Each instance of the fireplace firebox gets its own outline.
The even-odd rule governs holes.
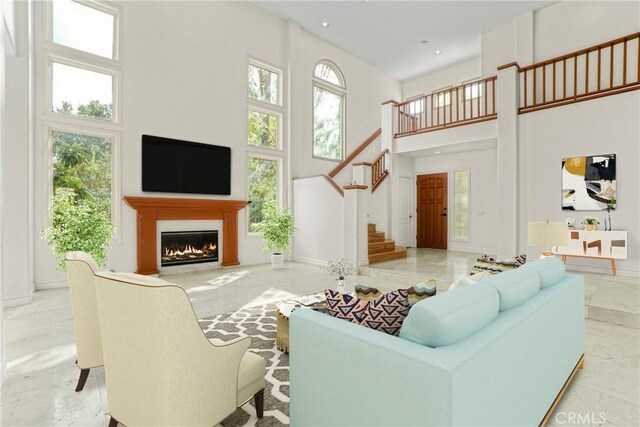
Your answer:
[[[166,232],[161,232],[161,266],[173,266],[197,263],[216,262],[219,260],[218,255],[218,230],[212,230],[210,231],[188,231]]]

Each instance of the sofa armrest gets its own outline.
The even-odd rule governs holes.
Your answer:
[[[438,350],[427,347],[363,327],[310,310],[298,310],[292,313],[290,324],[291,404],[290,413],[292,425],[335,426],[375,425],[379,426],[448,425],[450,418],[450,371],[444,367]]]

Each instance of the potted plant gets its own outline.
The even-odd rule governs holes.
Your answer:
[[[57,189],[53,199],[53,218],[52,225],[42,232],[43,238],[53,245],[53,251],[58,263],[57,268],[61,270],[66,270],[65,256],[68,251],[81,251],[89,253],[99,265],[105,265],[107,258],[107,246],[112,237],[114,228],[106,211],[99,208],[98,204],[89,199],[76,200],[74,191],[66,188]]]
[[[599,220],[597,217],[591,216],[587,216],[583,219],[582,223],[584,226],[586,231],[593,231],[596,229],[596,225],[599,224]]]
[[[355,265],[347,261],[342,257],[339,261],[328,261],[328,270],[332,276],[337,276],[337,286],[336,290],[344,293],[346,289],[344,281],[346,277],[355,273],[356,269]]]
[[[279,210],[272,208],[266,210],[264,219],[261,223],[257,224],[257,231],[261,232],[265,242],[264,251],[271,254],[272,269],[282,269],[284,265],[284,253],[291,247],[292,239],[295,230],[293,217],[286,208]]]

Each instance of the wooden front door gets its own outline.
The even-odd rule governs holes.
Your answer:
[[[418,175],[417,180],[417,248],[447,249],[447,232],[448,228],[447,213],[447,173],[438,173],[440,174]]]

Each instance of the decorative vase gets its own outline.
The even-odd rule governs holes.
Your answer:
[[[608,227],[609,228],[605,227],[605,230],[610,231],[612,231],[612,227],[610,213],[608,213],[607,218],[605,221],[606,224],[608,218]]]
[[[337,283],[336,290],[341,293],[346,293],[345,279],[342,277],[337,279],[336,280]]]
[[[284,257],[282,253],[272,253],[271,257],[272,269],[283,269],[284,267]]]
[[[594,231],[596,229],[596,225],[594,224],[584,224],[585,230],[588,231]]]

